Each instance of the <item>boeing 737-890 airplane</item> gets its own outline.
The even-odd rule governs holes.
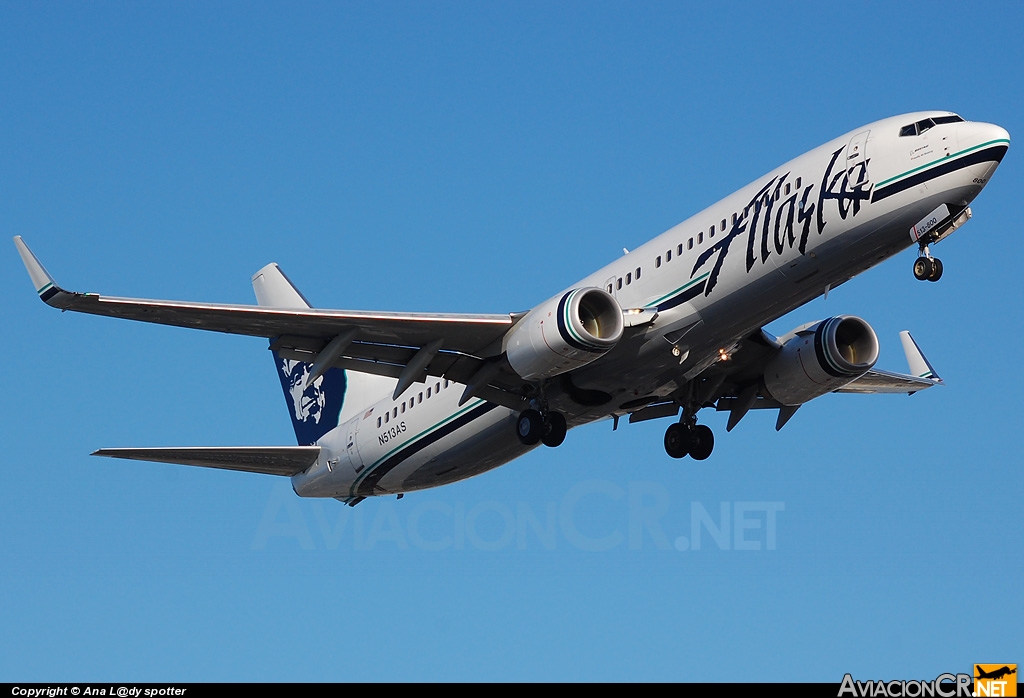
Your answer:
[[[712,430],[696,421],[702,407],[729,411],[728,431],[752,408],[778,409],[777,430],[805,403],[828,392],[913,393],[941,382],[908,333],[900,334],[911,374],[875,370],[879,342],[872,328],[860,317],[838,316],[803,325],[778,338],[767,334],[763,326],[906,248],[919,247],[912,271],[919,280],[938,281],[943,267],[929,249],[971,218],[970,204],[985,186],[1009,147],[1009,134],[999,126],[966,121],[950,112],[922,112],[885,119],[854,130],[778,168],[524,313],[470,315],[322,310],[313,308],[274,263],[252,277],[258,306],[246,306],[131,299],[70,292],[60,289],[19,236],[14,241],[42,300],[58,309],[268,338],[299,444],[291,447],[101,449],[95,455],[213,467],[289,476],[299,496],[334,497],[352,505],[369,496],[397,494],[458,481],[508,462],[540,444],[560,446],[569,428],[607,417],[636,421],[679,416],[665,432],[665,450],[674,458],[707,459],[714,447]]]

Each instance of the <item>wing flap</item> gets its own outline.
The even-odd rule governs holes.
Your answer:
[[[281,447],[182,447],[160,448],[117,448],[99,449],[90,455],[134,460],[195,466],[285,476],[292,476],[302,472],[315,463],[321,450],[319,446],[285,446]]]

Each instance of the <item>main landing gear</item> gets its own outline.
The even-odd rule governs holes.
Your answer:
[[[921,281],[937,281],[941,278],[943,271],[943,267],[940,260],[931,256],[927,245],[921,246],[920,256],[914,261],[913,270],[915,278]]]
[[[670,425],[667,430],[664,439],[665,449],[669,456],[680,459],[688,455],[695,460],[705,460],[711,455],[714,445],[714,436],[712,430],[705,425],[696,425],[696,416],[691,416],[684,412],[683,419],[678,423]]]
[[[561,413],[552,411],[541,412],[534,409],[528,409],[519,414],[516,425],[516,433],[521,443],[528,446],[534,445],[541,442],[550,447],[557,447],[564,441],[567,430],[567,426],[565,418]]]

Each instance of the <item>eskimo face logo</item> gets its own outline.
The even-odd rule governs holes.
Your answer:
[[[318,424],[322,418],[326,401],[326,397],[322,387],[324,377],[320,376],[307,387],[306,379],[309,374],[309,364],[293,360],[283,359],[280,364],[280,368],[286,380],[287,390],[292,403],[295,420],[299,422],[310,422]]]

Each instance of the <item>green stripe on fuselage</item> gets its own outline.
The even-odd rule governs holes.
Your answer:
[[[471,402],[455,413],[429,427],[418,434],[397,446],[370,465],[355,480],[350,489],[350,494],[354,497],[359,484],[374,470],[392,456],[413,443],[418,441],[466,413],[472,409],[486,402],[481,399],[477,399]]]
[[[656,306],[672,298],[688,289],[698,283],[704,280],[710,276],[710,271],[696,278],[664,296],[656,300],[649,303],[644,307],[649,307]]]
[[[1009,145],[1009,140],[1005,139],[996,139],[958,152],[907,171],[903,173],[875,184],[876,189],[915,173],[933,166],[947,161],[951,158],[955,158],[975,151],[988,146],[1001,143]]]

